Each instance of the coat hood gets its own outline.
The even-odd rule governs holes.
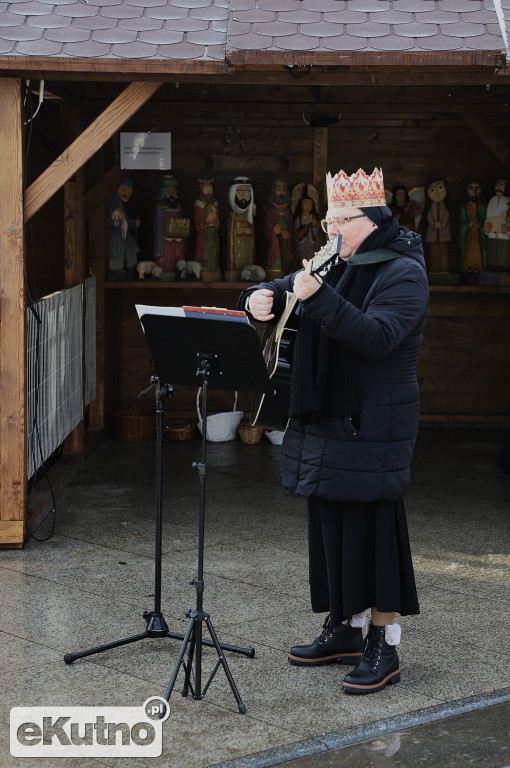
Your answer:
[[[388,243],[386,247],[402,255],[415,259],[425,270],[426,267],[424,258],[422,240],[421,235],[406,228],[400,227],[397,236],[392,242]]]

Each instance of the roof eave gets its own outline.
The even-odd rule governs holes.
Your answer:
[[[275,68],[283,66],[320,66],[379,67],[399,66],[410,67],[425,67],[429,68],[449,66],[458,67],[504,67],[506,63],[506,50],[485,50],[461,51],[455,50],[439,51],[306,51],[251,50],[226,51],[226,62],[236,68]]]

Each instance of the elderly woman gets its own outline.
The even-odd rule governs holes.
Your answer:
[[[293,291],[298,300],[298,323],[293,359],[289,422],[281,450],[281,483],[295,495],[307,497],[308,516],[309,574],[312,611],[329,613],[320,636],[312,644],[295,646],[288,653],[291,664],[310,666],[338,662],[357,665],[343,680],[343,691],[356,694],[372,693],[400,681],[400,666],[396,648],[400,641],[400,628],[394,614],[411,615],[419,611],[403,498],[410,475],[410,465],[419,422],[419,392],[416,369],[428,303],[428,284],[420,235],[398,226],[385,202],[382,172],[376,168],[370,177],[361,170],[349,177],[342,171],[334,177],[328,174],[328,213],[322,224],[330,239],[341,234],[340,255],[318,274],[312,273],[311,262],[303,261],[304,269],[284,278],[251,287],[240,296],[239,305],[259,322],[276,322],[286,305],[286,292]],[[365,641],[362,634],[367,608],[372,612]]]

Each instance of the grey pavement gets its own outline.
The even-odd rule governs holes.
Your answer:
[[[495,467],[505,434],[504,430],[431,428],[420,431],[406,506],[422,615],[402,618],[401,683],[374,695],[354,697],[341,694],[341,681],[348,668],[340,665],[305,669],[288,665],[286,651],[295,643],[311,641],[319,632],[324,617],[311,614],[308,599],[305,501],[292,497],[279,486],[279,449],[265,438],[256,446],[233,442],[207,444],[204,574],[204,609],[209,612],[220,642],[255,649],[255,658],[227,651],[225,656],[247,711],[241,715],[226,676],[220,666],[203,700],[182,696],[182,669],[170,700],[170,716],[163,726],[163,754],[157,758],[59,758],[57,765],[101,766],[199,768],[213,765],[259,767],[287,763],[294,766],[440,764],[453,767],[476,763],[500,768],[510,764],[507,721],[510,690],[509,605],[510,477]],[[171,638],[150,638],[65,664],[62,656],[141,633],[146,629],[142,611],[154,608],[155,442],[125,443],[111,439],[101,444],[85,462],[57,504],[55,529],[48,541],[30,540],[23,550],[0,550],[0,723],[0,765],[5,766],[48,766],[47,758],[13,758],[9,752],[9,712],[12,706],[141,706],[148,697],[165,695],[182,642]],[[185,610],[196,606],[196,590],[188,581],[197,575],[199,477],[191,462],[201,459],[199,439],[164,443],[162,613],[172,633],[184,634],[189,622]],[[488,761],[439,750],[463,738],[465,745],[480,726]],[[202,670],[205,684],[217,661],[216,651],[204,647]],[[50,516],[35,533],[40,539],[51,532]]]

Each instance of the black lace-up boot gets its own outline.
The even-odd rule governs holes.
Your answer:
[[[362,630],[346,624],[333,628],[329,625],[329,616],[323,625],[324,629],[320,636],[311,645],[295,646],[291,648],[288,656],[290,664],[308,666],[316,666],[328,664],[338,661],[344,664],[356,664],[362,659],[363,641]]]
[[[365,646],[362,659],[356,668],[345,677],[342,687],[346,693],[357,694],[365,694],[378,692],[388,685],[400,682],[400,671],[399,660],[396,649],[396,645],[390,645],[386,640],[386,627],[370,625],[369,630],[365,639]],[[390,626],[399,630],[399,626],[395,624]]]

